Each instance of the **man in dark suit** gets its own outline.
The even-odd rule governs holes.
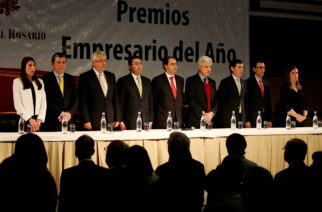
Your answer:
[[[198,70],[199,70],[197,74],[187,78],[186,83],[186,94],[189,107],[188,120],[188,127],[192,127],[199,128],[200,126],[200,122],[202,111],[205,111],[206,123],[211,122],[217,111],[218,105],[217,93],[216,86],[216,82],[212,79],[209,76],[211,72],[211,68],[213,63],[211,58],[207,56],[201,56],[198,61]]]
[[[163,60],[163,67],[166,72],[152,79],[152,84],[154,103],[154,128],[166,129],[166,121],[168,116],[168,112],[171,111],[172,120],[179,122],[180,126],[182,123],[182,96],[184,84],[184,79],[181,77],[175,74],[177,70],[177,62],[175,58],[170,56]]]
[[[47,103],[46,122],[44,123],[44,127],[46,131],[61,131],[61,123],[65,114],[65,117],[69,123],[75,123],[75,116],[74,116],[78,103],[78,97],[76,85],[74,77],[69,74],[64,73],[66,66],[67,61],[66,57],[63,53],[57,52],[52,56],[51,63],[53,70],[51,73],[46,74],[43,78],[46,95]]]
[[[170,134],[167,144],[168,144],[169,161],[157,167],[155,172],[160,178],[160,202],[161,204],[156,207],[161,211],[166,211],[175,212],[179,211],[190,212],[201,212],[204,199],[205,173],[204,165],[198,161],[192,158],[190,150],[190,140],[183,132],[174,132]]]
[[[107,60],[106,53],[102,51],[95,51],[92,56],[92,69],[80,75],[79,80],[79,84],[80,102],[79,107],[80,111],[80,115],[83,125],[86,130],[100,130],[100,123],[102,116],[102,112],[105,112],[106,119],[109,123],[113,123],[114,128],[118,126],[120,118],[119,105],[118,92],[117,92],[115,75],[110,72],[105,70],[106,68]]]
[[[274,195],[276,202],[281,211],[292,211],[296,212],[307,211],[315,211],[319,208],[321,208],[320,202],[321,200],[321,195],[317,189],[317,185],[313,179],[312,171],[306,164],[307,146],[306,142],[298,138],[294,138],[286,142],[284,149],[284,160],[287,162],[289,166],[283,170],[277,173],[274,178]]]
[[[110,198],[109,186],[108,184],[110,180],[109,170],[105,168],[96,165],[91,159],[91,157],[94,153],[94,140],[90,137],[86,135],[83,135],[76,140],[75,145],[75,154],[79,161],[79,165],[63,170],[61,175],[60,192],[58,210],[59,212],[80,211],[104,211],[109,206],[108,202]]]
[[[143,122],[150,122],[149,127],[152,128],[153,116],[153,98],[151,80],[141,75],[142,69],[143,67],[141,58],[137,57],[130,57],[128,61],[128,67],[131,73],[122,77],[118,80],[117,85],[120,103],[121,119],[120,128],[121,130],[132,129],[136,129],[136,122],[138,114],[138,111],[141,111],[141,114]]]
[[[247,91],[245,100],[246,116],[246,124],[245,122],[246,127],[256,127],[256,120],[258,115],[258,111],[261,111],[261,116],[263,121],[268,121],[270,127],[272,127],[272,116],[271,101],[270,88],[268,82],[263,79],[265,71],[265,64],[263,60],[257,60],[253,63],[252,68],[254,75],[246,80],[247,87]]]
[[[246,84],[244,80],[240,79],[243,73],[244,66],[242,61],[240,59],[236,59],[231,62],[229,66],[231,72],[231,76],[223,79],[220,83],[218,91],[218,97],[219,103],[217,115],[217,121],[218,127],[225,128],[230,128],[231,124],[232,111],[235,111],[236,121],[245,121],[245,114],[244,99],[246,91]]]

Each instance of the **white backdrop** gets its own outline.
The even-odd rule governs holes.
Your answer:
[[[248,10],[249,4],[248,0],[199,0],[130,0],[126,1],[106,0],[26,0],[16,3],[9,1],[10,8],[0,8],[0,68],[19,68],[22,57],[31,56],[35,58],[37,63],[37,69],[51,71],[50,60],[53,53],[64,49],[69,58],[66,72],[74,75],[78,75],[90,69],[91,65],[90,55],[97,47],[107,52],[108,58],[107,69],[114,73],[118,77],[128,74],[127,61],[128,54],[142,55],[144,64],[143,74],[151,79],[163,72],[161,59],[168,54],[178,57],[178,69],[177,74],[185,78],[196,73],[198,57],[206,54],[212,57],[215,61],[211,75],[217,82],[218,86],[221,79],[230,74],[228,67],[229,61],[236,57],[242,59],[245,64],[244,78],[248,78],[249,60],[249,31]]]

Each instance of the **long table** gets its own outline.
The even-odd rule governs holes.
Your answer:
[[[267,169],[274,175],[281,170],[288,166],[284,161],[284,152],[283,148],[288,140],[296,137],[304,140],[308,145],[308,153],[305,161],[307,165],[311,165],[312,161],[311,157],[313,152],[322,150],[322,128],[314,129],[311,127],[304,127],[288,130],[284,128],[256,129],[238,129],[234,130],[228,129],[195,130],[183,131],[191,140],[191,151],[193,158],[204,164],[206,173],[216,168],[227,154],[225,143],[227,137],[233,133],[239,133],[245,136],[247,143],[246,153],[245,156],[249,159],[254,161],[259,165]],[[60,132],[40,132],[34,133],[41,137],[44,142],[48,157],[48,168],[54,177],[59,189],[59,183],[61,171],[77,164],[78,162],[75,156],[75,148],[74,141],[81,135],[86,134],[92,137],[95,141],[95,153],[92,158],[93,161],[101,166],[106,167],[105,158],[106,153],[104,149],[112,140],[124,140],[129,146],[138,145],[144,146],[148,152],[154,168],[168,161],[167,140],[171,132],[164,130],[154,130],[138,132],[131,130],[127,130],[104,134],[98,131],[80,131],[73,133],[63,134]],[[6,158],[13,154],[16,140],[21,135],[17,133],[0,133],[0,163]]]

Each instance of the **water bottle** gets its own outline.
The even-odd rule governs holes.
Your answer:
[[[206,122],[205,113],[206,112],[202,111],[202,114],[200,122],[200,128],[201,130],[205,130],[206,128]]]
[[[289,129],[287,130],[291,129],[291,118],[289,112],[287,112],[286,123],[286,129]]]
[[[171,111],[169,111],[168,113],[167,124],[166,122],[167,126],[167,130],[170,131],[172,130],[172,125],[173,121],[171,115]]]
[[[67,134],[68,128],[68,124],[65,114],[65,112],[62,112],[63,118],[61,125],[62,129],[62,132],[63,134]]]
[[[313,122],[313,128],[316,129],[318,128],[318,122],[317,111],[314,111]]]
[[[262,128],[262,124],[261,111],[258,111],[258,115],[256,121],[256,127],[257,129],[261,129]]]
[[[236,129],[236,120],[235,111],[232,111],[231,124],[231,129]]]
[[[105,116],[105,112],[102,112],[102,116],[100,125],[101,127],[101,131],[102,133],[106,133],[106,130],[107,124]]]
[[[18,133],[20,134],[24,134],[25,121],[24,120],[21,116],[18,123]]]
[[[136,130],[137,132],[141,132],[142,130],[142,122],[141,113],[139,110],[136,122]]]

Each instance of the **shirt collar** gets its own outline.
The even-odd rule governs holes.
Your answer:
[[[199,73],[198,72],[199,77],[200,77],[202,82],[204,82],[204,79],[206,79],[206,83],[208,83],[208,78],[203,76]]]
[[[174,77],[175,79],[175,75],[171,75],[166,72],[165,73],[168,79],[171,77]]]
[[[237,79],[232,73],[232,77],[233,77],[236,82],[237,80]],[[239,79],[240,81],[240,78]]]
[[[95,69],[94,67],[93,69],[96,74],[98,78],[99,76],[100,73],[96,70]],[[101,73],[104,74],[104,71]]]
[[[54,75],[57,77],[59,77],[59,74],[57,73],[53,70]],[[64,77],[64,72],[60,75],[63,77]]]
[[[263,79],[259,78],[255,75],[254,75],[257,82],[259,83],[260,79],[261,80]]]
[[[138,76],[132,73],[131,71],[132,78],[133,77],[136,81],[137,77],[139,77],[141,80],[141,76],[139,74]]]
[[[88,158],[89,159],[83,159],[79,160],[79,163],[87,161],[92,161],[92,160]]]

